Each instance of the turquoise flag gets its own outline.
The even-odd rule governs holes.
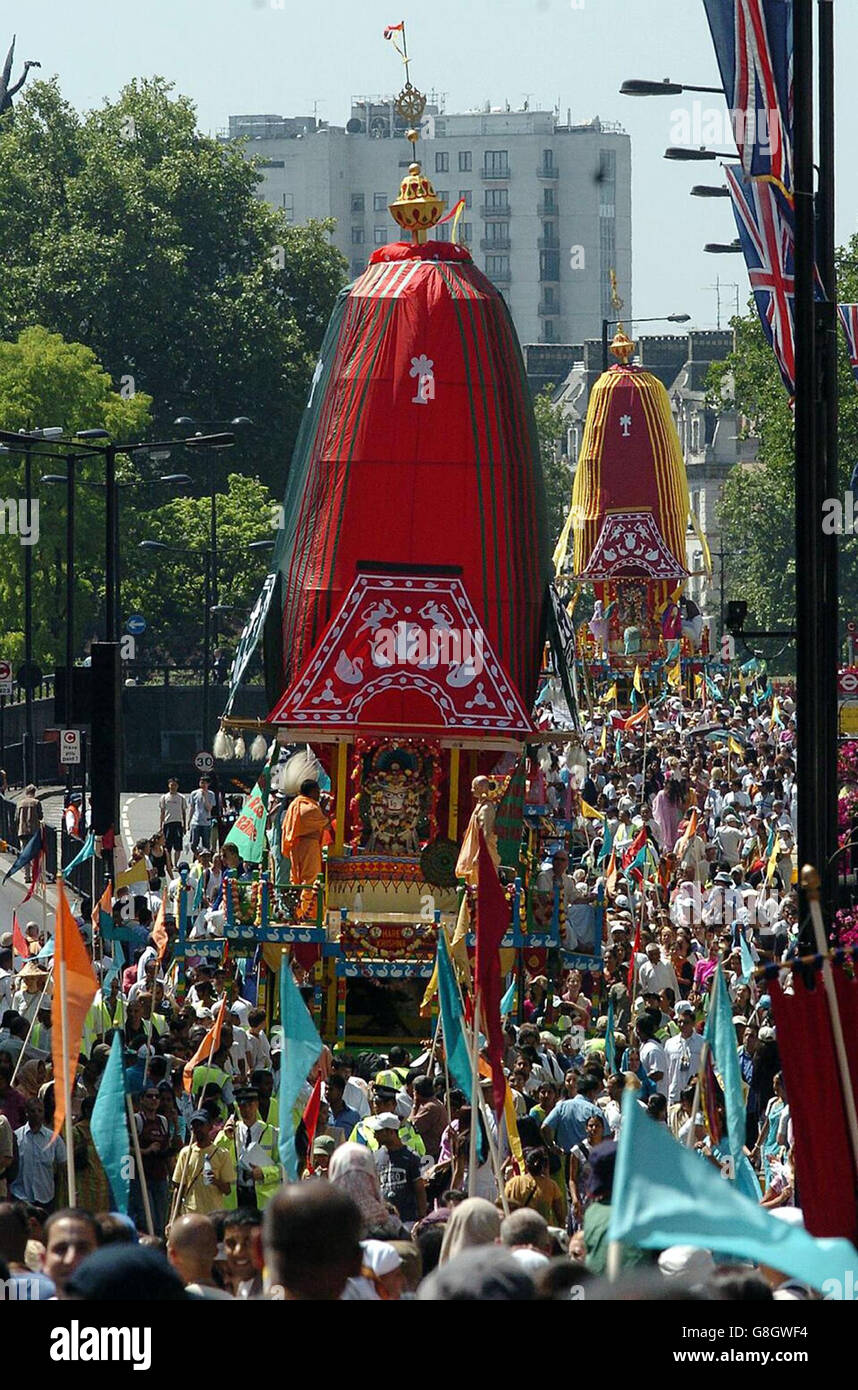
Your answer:
[[[502,1018],[514,1012],[517,981],[515,977],[503,997],[500,1004],[500,1014]]]
[[[744,1153],[746,1121],[745,1116],[745,1104],[731,1003],[721,964],[716,967],[710,998],[710,1007],[703,1035],[711,1050],[715,1070],[724,1095],[727,1132],[727,1150],[733,1162],[733,1176],[741,1180],[744,1188],[752,1195],[747,1186],[747,1174],[744,1170],[749,1161]],[[759,1197],[759,1185],[751,1172],[754,1196]]]
[[[608,1076],[616,1073],[616,1062],[614,1032],[614,1000],[612,992],[608,1000],[606,1029],[605,1036],[605,1059]]]
[[[603,819],[603,839],[602,846],[597,861],[598,866],[609,859],[613,846],[613,836],[610,830],[606,815]]]
[[[438,989],[444,1044],[450,1075],[457,1087],[463,1090],[466,1096],[471,1096],[472,1072],[468,1048],[462,1025],[462,1013],[460,999],[444,930],[440,927],[438,935]],[[503,1002],[499,1012],[504,1013]],[[514,994],[515,983],[510,987]]]
[[[267,846],[265,833],[268,814],[268,802],[270,790],[270,767],[266,765],[245,802],[241,812],[223,843],[234,846],[245,863],[258,865],[262,862]]]
[[[203,876],[202,870],[196,880],[196,884],[191,909],[191,913],[196,913],[202,908],[203,902]]]
[[[323,1044],[296,984],[290,962],[284,952],[281,962],[280,979],[280,1008],[282,1035],[279,1094],[279,1156],[288,1177],[292,1182],[298,1179],[297,1153],[295,1143],[295,1126],[292,1116],[293,1108],[310,1071],[321,1052]]]
[[[609,1239],[642,1248],[659,1250],[674,1245],[690,1245],[766,1265],[835,1297],[843,1297],[848,1271],[855,1271],[856,1249],[844,1238],[814,1238],[801,1228],[781,1222],[726,1181],[709,1162],[679,1143],[666,1126],[651,1119],[629,1090],[623,1097],[623,1112],[612,1197]],[[840,1294],[832,1283],[824,1287],[828,1280],[840,1282]]]
[[[130,1179],[133,1164],[126,1108],[125,1074],[123,1062],[123,1046],[118,1032],[113,1035],[110,1054],[99,1086],[91,1117],[90,1128],[93,1142],[109,1181],[115,1209],[124,1214],[128,1211]]]
[[[95,838],[94,834],[91,830],[87,836],[80,851],[70,863],[64,867],[62,871],[64,875],[68,875],[72,870],[81,864],[91,859],[95,856]]]

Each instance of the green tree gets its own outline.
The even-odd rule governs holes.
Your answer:
[[[345,279],[345,262],[329,241],[329,224],[317,222],[294,228],[256,196],[261,177],[236,143],[226,144],[198,133],[194,105],[158,77],[133,82],[100,110],[80,115],[63,99],[55,82],[35,83],[16,106],[14,122],[0,121],[0,185],[4,189],[2,259],[0,263],[0,337],[8,337],[37,322],[91,347],[120,388],[149,394],[154,422],[162,438],[179,414],[210,422],[246,413],[256,422],[254,468],[280,491],[313,368],[334,299]]]
[[[558,538],[566,520],[571,504],[572,470],[566,451],[566,443],[568,422],[562,408],[553,403],[554,387],[547,386],[536,396],[533,403],[536,421],[546,498],[549,533],[552,546]]]
[[[123,612],[141,612],[147,619],[147,632],[137,645],[144,666],[174,662],[202,668],[204,627],[204,563],[199,553],[209,546],[209,499],[177,497],[137,518],[133,544],[128,548],[122,586]],[[276,510],[273,496],[259,480],[231,472],[217,504],[218,575],[219,603],[234,610],[219,616],[219,646],[230,655],[264,577],[268,552],[248,549],[252,541],[273,539]],[[182,548],[182,553],[139,550],[140,540],[151,540]]]
[[[61,425],[68,435],[85,428],[104,428],[119,442],[139,436],[149,428],[151,399],[143,393],[122,399],[88,346],[71,343],[39,326],[23,330],[14,342],[0,342],[0,428],[13,431]],[[34,495],[39,501],[38,536],[31,548],[33,573],[34,657],[48,669],[63,655],[65,612],[65,489],[38,484],[41,475],[65,473],[65,463],[56,459],[56,449],[46,445],[34,447],[32,469]],[[76,565],[76,647],[82,634],[94,630],[103,618],[104,513],[103,466],[99,460],[82,459],[77,469],[75,545]],[[6,562],[0,568],[0,609],[4,617],[2,656],[17,662],[23,655],[23,573],[25,548],[7,526],[0,540]],[[0,497],[18,500],[24,498],[24,460],[20,452],[0,452]]]
[[[744,418],[744,432],[759,438],[758,462],[734,467],[725,484],[720,511],[725,559],[725,588],[729,597],[745,599],[749,605],[748,627],[779,628],[793,625],[795,601],[795,533],[794,436],[792,411],[772,352],[762,332],[755,308],[747,316],[734,320],[736,348],[724,362],[713,366],[710,376],[712,399],[734,403]],[[858,389],[850,367],[844,337],[838,328],[839,475],[842,498],[858,459]],[[853,537],[840,537],[840,610],[845,617],[858,615],[858,541]],[[858,236],[838,252],[838,295],[841,302],[858,300]],[[821,518],[806,518],[806,524],[821,525]]]

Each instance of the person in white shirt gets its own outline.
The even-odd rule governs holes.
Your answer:
[[[652,941],[647,945],[645,955],[638,968],[638,980],[641,993],[651,993],[660,994],[664,988],[673,989],[675,999],[680,993],[674,968],[670,960],[663,957],[659,942]]]
[[[185,799],[178,789],[178,781],[171,777],[168,781],[168,791],[159,800],[160,821],[159,827],[164,836],[168,873],[173,874],[173,856],[181,855],[187,816]]]
[[[667,1098],[668,1090],[667,1074],[668,1066],[664,1049],[655,1037],[656,1021],[646,1013],[637,1018],[635,1026],[639,1043],[640,1060],[648,1079],[652,1081],[660,1094]]]
[[[726,813],[723,818],[722,824],[715,835],[715,841],[719,854],[720,859],[728,864],[731,868],[740,862],[740,851],[744,835],[738,817],[732,813]]]
[[[264,1031],[266,1016],[265,1009],[250,1009],[247,1018],[247,1042],[249,1075],[257,1070],[270,1068],[270,1043]]]
[[[667,1075],[668,1123],[673,1132],[677,1133],[683,1117],[681,1093],[697,1075],[703,1046],[703,1036],[694,1030],[694,1008],[688,1001],[680,1000],[674,1011],[679,1033],[665,1041],[664,1052],[667,1064]]]

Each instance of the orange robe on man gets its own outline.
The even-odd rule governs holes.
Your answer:
[[[283,818],[281,837],[281,853],[290,859],[292,884],[313,884],[322,871],[322,845],[331,842],[330,822],[318,803],[300,793],[290,804]],[[316,893],[307,887],[301,895],[300,916],[304,918],[315,916],[316,902]]]

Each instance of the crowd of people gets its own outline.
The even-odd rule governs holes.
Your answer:
[[[620,729],[607,712],[591,720],[582,737],[587,766],[575,772],[550,738],[531,763],[531,789],[574,834],[558,834],[533,891],[559,902],[566,948],[580,946],[581,922],[605,897],[600,968],[577,968],[556,952],[504,1018],[505,1059],[516,1129],[495,1119],[488,1078],[479,1109],[449,1080],[442,1037],[356,1056],[323,1048],[290,1115],[279,1115],[280,1029],[256,1003],[253,961],[210,959],[201,940],[182,980],[150,933],[162,887],[203,880],[204,916],[212,924],[224,861],[212,854],[206,778],[187,804],[173,781],[161,801],[158,832],[134,848],[142,879],[120,895],[114,919],[132,926],[122,965],[91,927],[92,903],[81,901],[76,917],[102,983],[86,1022],[72,1098],[75,1207],[69,1206],[64,1137],[52,1137],[51,994],[39,924],[26,925],[27,960],[0,940],[0,1264],[30,1297],[98,1298],[108,1285],[150,1283],[155,1298],[576,1299],[606,1276],[612,1184],[624,1106],[638,1103],[707,1161],[714,1146],[695,1091],[709,994],[719,965],[729,989],[746,1106],[746,1147],[764,1205],[797,1221],[793,1132],[769,998],[748,965],[780,961],[796,946],[794,875],[795,761],[792,701],[783,693],[779,701],[672,699],[642,725]],[[774,1271],[720,1265],[711,1252],[676,1247],[659,1253],[623,1248],[622,1267],[653,1298],[679,1280],[702,1297],[805,1297],[810,1292]],[[120,1213],[88,1127],[115,1033],[121,1038],[142,1166],[132,1177],[127,1214]],[[278,1141],[285,1125],[295,1134],[301,1180],[284,1183]],[[225,1021],[214,1051],[185,1074],[223,1005]],[[320,1103],[311,1120],[307,1106],[321,1077]],[[296,978],[308,1001],[313,993],[296,965]]]

